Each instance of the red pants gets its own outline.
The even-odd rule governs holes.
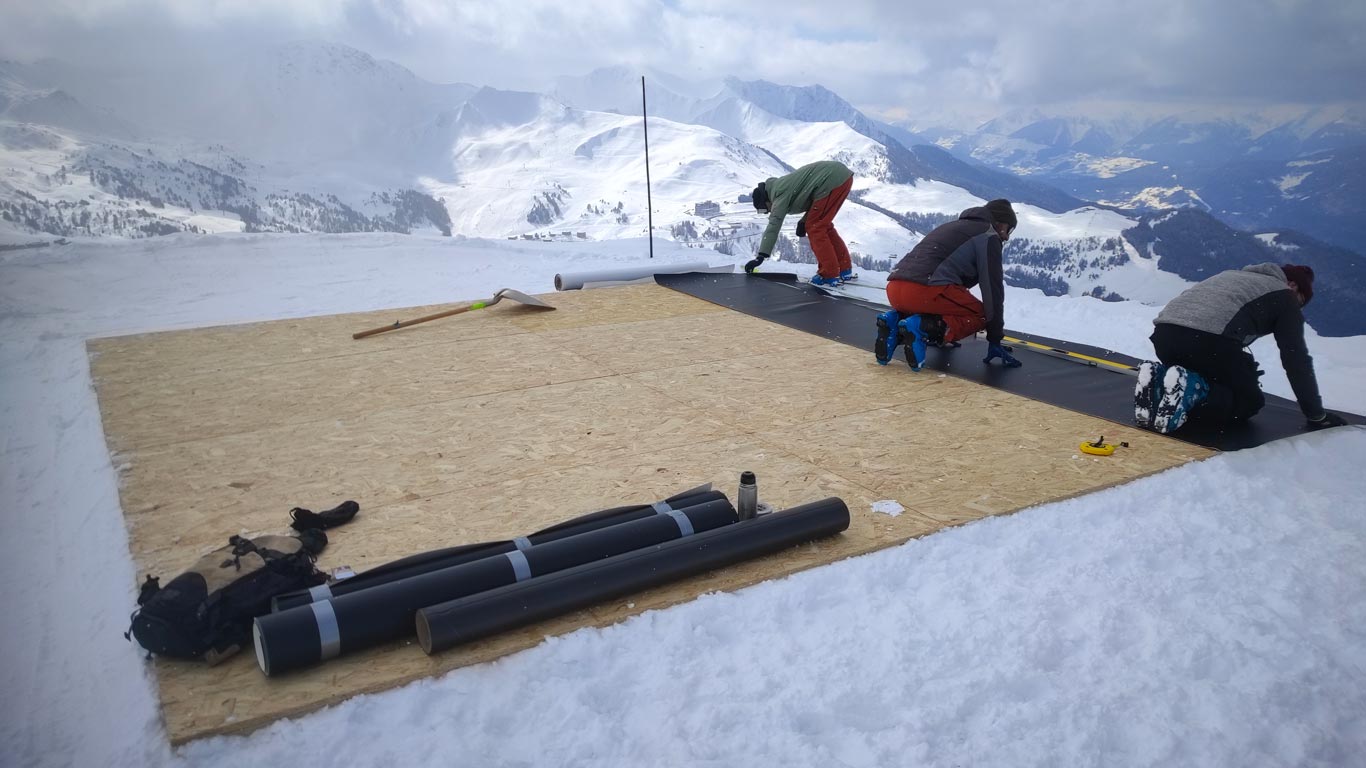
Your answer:
[[[982,302],[960,285],[930,286],[904,280],[888,280],[887,285],[888,303],[903,316],[914,314],[937,314],[942,316],[947,327],[944,342],[952,342],[972,335],[987,327]]]
[[[818,272],[822,277],[837,278],[841,272],[853,270],[847,246],[834,227],[833,220],[851,191],[853,176],[826,196],[815,201],[806,216],[806,234],[811,248],[817,260]]]

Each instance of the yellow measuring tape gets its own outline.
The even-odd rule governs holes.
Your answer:
[[[1118,446],[1114,444],[1104,442],[1103,435],[1094,442],[1083,441],[1079,446],[1080,450],[1084,453],[1092,455],[1107,456],[1112,455],[1115,451],[1117,447],[1128,447],[1128,442],[1121,442]]]
[[[1004,341],[1014,344],[1018,344],[1035,349],[1054,353],[1125,371],[1134,372],[1136,368],[1127,364],[1083,354],[1009,336],[1005,336]]]

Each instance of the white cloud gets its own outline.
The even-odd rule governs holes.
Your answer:
[[[0,12],[0,55],[11,58],[61,57],[150,58],[155,50],[174,55],[302,37],[334,40],[398,62],[430,80],[537,90],[561,76],[613,65],[653,67],[695,80],[730,75],[797,85],[820,83],[873,114],[1015,107],[1091,99],[1180,102],[1366,101],[1366,4],[1321,0],[1222,0],[1194,4],[1179,0],[1155,0],[1147,4],[1066,0],[1025,6],[1004,0],[982,0],[967,8],[922,0],[845,2],[790,0],[779,6],[718,0],[580,0],[570,3],[559,0],[214,0],[192,3],[160,0],[10,0]]]

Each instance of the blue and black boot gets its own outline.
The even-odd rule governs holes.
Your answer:
[[[1154,408],[1153,428],[1160,433],[1167,434],[1175,431],[1185,424],[1193,410],[1207,400],[1209,385],[1200,374],[1178,365],[1168,366],[1161,379],[1160,398]]]
[[[889,310],[878,315],[876,320],[877,326],[877,336],[874,347],[875,356],[879,365],[887,365],[894,355],[896,348],[901,342],[901,334],[899,326],[901,317],[896,310]]]
[[[1161,400],[1162,380],[1165,374],[1166,366],[1159,362],[1145,361],[1138,366],[1138,375],[1135,386],[1134,399],[1134,421],[1137,426],[1148,429],[1154,429],[1154,422],[1156,415],[1156,404]]]
[[[962,346],[954,342],[945,342],[947,325],[940,314],[922,314],[921,327],[927,345],[935,347],[955,347]]]
[[[923,367],[925,362],[927,345],[927,337],[922,325],[924,315],[914,314],[900,321],[899,326],[902,330],[907,361],[912,371],[920,371]]]

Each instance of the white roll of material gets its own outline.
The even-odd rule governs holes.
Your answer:
[[[730,264],[716,267],[709,267],[706,261],[690,262],[644,264],[637,266],[572,273],[557,274],[554,279],[554,284],[557,291],[561,291],[635,283],[652,282],[654,274],[671,274],[689,272],[734,272],[734,265]]]

